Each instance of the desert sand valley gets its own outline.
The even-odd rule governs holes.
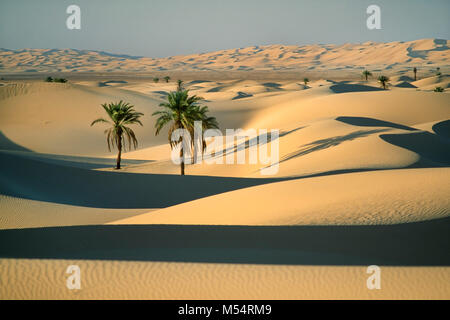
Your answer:
[[[265,46],[159,59],[112,55],[100,52],[34,49],[0,51],[0,299],[450,299],[450,52],[447,40],[425,39],[407,42],[296,46]],[[166,129],[155,137],[155,112],[177,86],[176,79],[182,79],[190,94],[200,95],[221,128],[279,129],[279,171],[268,177],[259,173],[265,164],[186,164],[186,176],[179,176],[179,166],[171,161]],[[122,170],[114,170],[116,151],[108,152],[103,126],[89,126],[94,119],[104,116],[101,103],[125,100],[143,114],[143,126],[133,126],[140,147],[122,155]],[[82,290],[66,289],[66,268],[72,264],[79,265],[82,273]],[[382,290],[367,290],[368,265],[380,265],[382,272]],[[44,83],[45,76],[64,76],[68,83]],[[385,91],[376,79],[382,74],[391,78]],[[223,145],[224,153],[237,152],[231,145]],[[373,75],[365,81],[360,72],[369,70]],[[245,153],[248,158],[253,146],[247,142]],[[415,81],[412,67],[418,68]]]

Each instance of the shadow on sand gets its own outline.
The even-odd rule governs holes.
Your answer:
[[[229,191],[262,184],[286,180],[286,178],[240,178],[197,176],[183,176],[163,174],[140,174],[116,172],[97,171],[48,163],[20,155],[1,152],[0,157],[0,194],[34,200],[89,207],[114,208],[161,208]]]
[[[280,163],[318,151],[337,146],[347,141],[351,141],[360,138],[368,136],[374,134],[383,132],[388,129],[374,129],[372,130],[359,130],[345,135],[332,137],[324,139],[317,140],[311,143],[303,145],[299,150],[290,153],[284,156],[279,162]]]
[[[2,131],[0,131],[0,150],[6,150],[21,151],[25,151],[30,152],[33,151],[22,146],[17,144],[4,135]]]
[[[366,85],[356,84],[350,84],[342,82],[338,83],[338,84],[330,86],[330,90],[335,93],[345,93],[358,92],[377,91],[381,91],[384,89]]]
[[[429,167],[435,167],[450,166],[450,141],[441,137],[438,135],[427,132],[413,132],[415,133],[397,134],[384,134],[380,135],[380,138],[391,144],[398,146],[416,153],[421,157],[416,166]]]
[[[406,126],[399,124],[381,120],[372,118],[362,117],[341,116],[336,118],[336,120],[344,123],[356,126],[382,127],[392,128],[405,130],[412,131],[417,131],[417,129]]]
[[[27,229],[5,230],[0,231],[0,258],[78,259],[191,262],[225,263],[278,264],[307,265],[355,265],[446,266],[450,266],[450,218],[397,225],[367,226],[209,226],[183,225],[127,225],[85,226]]]

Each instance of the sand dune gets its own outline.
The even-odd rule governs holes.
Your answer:
[[[212,225],[356,225],[365,224],[373,225],[403,223],[447,217],[450,213],[448,209],[450,205],[448,197],[450,169],[418,169],[379,171],[343,174],[279,182],[226,193],[186,203],[180,205],[117,221],[112,224],[173,224]]]
[[[411,72],[412,66],[422,66],[419,70],[420,74],[428,76],[434,72],[438,65],[444,73],[449,71],[449,57],[448,40],[434,39],[421,39],[416,41],[381,43],[368,42],[360,44],[287,46],[283,45],[276,45],[258,46],[205,53],[154,59],[150,58],[111,54],[103,52],[71,49],[28,49],[16,50],[0,49],[1,72],[67,72],[71,73],[82,72],[155,72],[193,71],[197,72],[208,71],[220,71],[246,73],[257,71],[275,71],[280,72],[301,70],[308,72],[316,72],[333,70],[341,72],[351,68],[361,71],[369,65],[378,70],[388,70],[398,72]]]
[[[148,211],[148,209],[112,209],[92,208],[66,205],[50,202],[37,201],[7,196],[0,195],[1,207],[0,226],[0,230],[7,229],[38,228],[60,226],[83,225],[97,225],[102,224]]]
[[[447,299],[449,294],[447,283],[450,281],[450,273],[447,267],[382,267],[383,278],[382,290],[367,290],[365,283],[367,279],[366,267],[356,266],[345,267],[341,266],[280,266],[241,264],[150,262],[106,261],[84,260],[1,259],[0,278],[5,280],[0,288],[0,298],[5,299],[168,299],[339,299]],[[68,290],[65,286],[67,276],[65,272],[70,263],[79,265],[82,271],[82,290]],[[36,281],[36,279],[45,279],[45,281]]]
[[[448,218],[431,221],[390,226],[295,226],[273,227],[209,226],[90,226],[12,230],[0,230],[0,243],[9,245],[0,247],[0,277],[4,284],[0,289],[0,296],[5,299],[53,299],[119,298],[186,299],[234,299],[238,298],[267,299],[299,299],[312,298],[325,299],[424,298],[447,299],[449,292],[447,284],[449,276],[448,259]],[[79,264],[82,274],[82,289],[78,292],[65,288],[66,270],[70,264]],[[367,266],[376,263],[382,267],[382,290],[366,290]]]
[[[298,46],[271,45],[160,59],[113,55],[102,52],[34,49],[0,51],[1,72],[24,72],[30,69],[74,75],[67,83],[43,83],[44,73],[37,73],[38,80],[3,80],[0,87],[0,283],[0,299],[84,299],[88,298],[221,299],[367,299],[424,298],[449,299],[449,284],[450,154],[450,103],[448,90],[442,93],[432,92],[437,85],[449,89],[448,41],[427,39],[407,42]],[[195,76],[182,78],[190,93],[201,96],[222,129],[279,129],[279,171],[272,176],[261,176],[261,170],[268,164],[186,164],[187,176],[179,177],[179,167],[171,162],[166,130],[155,138],[153,113],[176,85],[174,72],[183,71]],[[108,152],[102,126],[89,127],[92,120],[104,115],[100,103],[122,100],[135,104],[136,110],[144,113],[143,127],[134,126],[140,148],[123,154],[122,171],[113,170],[116,152]],[[79,264],[83,273],[82,290],[75,292],[65,289],[65,270],[69,264]],[[366,267],[372,263],[382,266],[382,290],[366,290]],[[151,72],[151,76],[173,75],[169,83],[135,75],[140,72]],[[383,90],[375,80],[380,73],[390,76],[389,90]],[[256,148],[247,141],[242,145],[247,159]],[[366,82],[361,79],[361,70],[368,68],[375,75]],[[236,146],[223,143],[224,154],[234,155]],[[413,81],[412,66],[418,66],[418,81]],[[306,87],[300,79],[314,73]],[[444,75],[435,76],[437,66]],[[125,73],[113,76],[117,70]]]

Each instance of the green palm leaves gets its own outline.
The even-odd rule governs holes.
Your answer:
[[[111,125],[105,132],[107,139],[108,150],[111,151],[111,148],[117,147],[118,153],[116,169],[120,169],[122,146],[126,151],[127,143],[129,151],[132,147],[137,148],[138,142],[134,132],[126,125],[137,124],[142,125],[140,118],[143,114],[134,110],[134,106],[122,101],[115,103],[103,104],[101,105],[107,114],[109,119],[100,118],[95,120],[90,124],[92,126],[97,123],[106,123]]]
[[[197,95],[189,96],[188,90],[182,89],[169,93],[167,99],[169,101],[159,104],[164,109],[151,114],[158,117],[155,124],[156,134],[157,136],[166,125],[169,125],[168,136],[169,143],[172,149],[183,142],[183,137],[181,136],[178,140],[174,141],[172,139],[172,133],[178,129],[184,129],[188,131],[191,138],[191,144],[194,145],[194,125],[195,121],[202,121],[202,130],[213,128],[218,128],[217,118],[208,116],[208,107],[199,105],[199,102],[203,99]],[[184,175],[184,156],[183,145],[180,149],[181,167],[181,175]],[[207,147],[202,136],[202,151]]]
[[[390,78],[386,76],[382,75],[378,77],[378,81],[382,86],[384,90],[385,88],[385,91],[390,80]]]
[[[368,77],[373,75],[372,74],[370,71],[366,70],[365,69],[362,73],[362,74],[365,78],[366,81],[368,81]]]

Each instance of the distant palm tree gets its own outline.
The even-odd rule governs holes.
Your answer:
[[[437,70],[436,74],[437,76],[441,76],[440,67],[437,67],[436,70]]]
[[[153,78],[153,81],[156,83],[160,82],[159,81],[159,79],[160,78],[157,77]]]
[[[305,78],[303,79],[304,85],[306,87],[310,80],[308,78]]]
[[[389,77],[382,75],[378,77],[378,81],[379,81],[383,88],[384,89],[386,90],[388,82],[390,81]]]
[[[444,92],[444,88],[439,86],[437,87],[435,87],[434,92]]]
[[[417,68],[415,67],[413,68],[414,76],[414,81],[418,80],[417,79]]]
[[[169,82],[170,78],[170,76],[165,76],[164,79],[166,82],[167,84]]]
[[[362,74],[365,78],[366,81],[368,81],[368,77],[373,75],[372,74],[370,71],[366,70],[365,69],[362,73]]]
[[[97,119],[92,122],[91,126],[100,122],[113,125],[110,128],[105,130],[107,137],[108,150],[111,151],[111,147],[117,147],[118,153],[116,165],[116,169],[120,169],[122,146],[126,151],[126,141],[128,141],[128,149],[131,149],[131,144],[136,150],[138,143],[135,134],[127,125],[134,124],[138,124],[143,125],[139,119],[143,114],[134,110],[134,106],[122,101],[115,103],[103,104],[101,105],[107,113],[109,120],[102,118]]]
[[[154,112],[152,116],[158,116],[155,126],[156,130],[155,135],[159,134],[161,130],[165,125],[170,124],[168,134],[168,138],[171,149],[180,144],[180,163],[181,175],[185,175],[185,166],[183,142],[183,137],[182,135],[178,141],[172,141],[172,133],[178,129],[184,129],[188,131],[191,137],[194,135],[194,122],[202,119],[201,108],[198,103],[202,98],[195,95],[189,97],[188,90],[177,90],[168,94],[168,102],[162,103],[161,102],[160,107],[164,108],[163,110]]]
[[[182,80],[177,80],[177,91],[182,91],[184,89],[183,82]]]

